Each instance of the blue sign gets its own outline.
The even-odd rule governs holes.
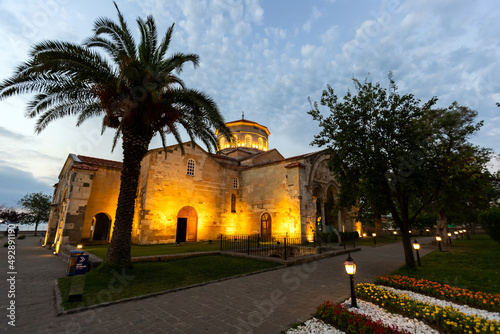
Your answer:
[[[89,255],[78,255],[77,258],[75,268],[74,275],[82,275],[86,274]]]

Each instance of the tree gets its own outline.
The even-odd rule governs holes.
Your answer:
[[[500,207],[493,207],[487,211],[480,213],[478,217],[479,222],[486,231],[491,238],[500,243]]]
[[[433,129],[424,125],[424,116],[436,102],[436,97],[421,105],[411,94],[400,95],[390,73],[389,75],[390,86],[386,90],[379,85],[353,79],[356,90],[355,95],[349,91],[340,102],[330,85],[322,94],[321,105],[329,108],[331,114],[325,118],[321,113],[317,102],[311,105],[310,115],[319,122],[321,130],[312,143],[319,146],[327,146],[331,155],[329,166],[340,184],[340,201],[343,206],[355,207],[359,197],[363,197],[374,215],[384,214],[389,211],[401,232],[406,264],[410,267],[416,267],[409,232],[414,221],[423,208],[433,200],[436,194],[429,186],[429,177],[435,177],[432,171],[434,167],[426,158],[433,136]]]
[[[179,76],[185,64],[190,62],[197,68],[200,56],[193,54],[176,53],[166,57],[174,27],[173,23],[159,42],[155,19],[151,16],[137,19],[141,40],[136,43],[116,3],[118,23],[106,18],[98,18],[95,22],[92,36],[81,45],[58,41],[45,41],[33,46],[29,60],[19,66],[12,77],[0,84],[0,99],[23,93],[38,93],[28,105],[27,116],[31,118],[38,117],[36,132],[40,132],[50,123],[58,118],[78,114],[77,125],[94,116],[103,116],[102,129],[111,128],[116,130],[113,145],[114,149],[118,139],[122,137],[123,163],[119,195],[112,239],[107,256],[107,261],[114,266],[130,267],[131,233],[141,162],[148,150],[151,139],[158,133],[165,148],[167,134],[172,134],[184,152],[179,127],[183,127],[192,141],[199,138],[210,150],[218,145],[213,128],[218,128],[229,140],[231,136],[217,105],[209,96],[197,90],[187,88]],[[107,58],[93,49],[105,51]]]
[[[10,223],[19,224],[24,222],[25,217],[25,213],[21,212],[17,209],[13,208],[7,208],[2,206],[1,208],[0,206],[0,217],[1,223]]]
[[[486,166],[491,156],[491,151],[474,145],[468,142],[469,138],[481,128],[483,122],[475,122],[478,112],[455,102],[449,108],[431,110],[426,116],[426,122],[436,130],[433,145],[429,152],[433,157],[436,168],[436,175],[434,179],[437,183],[439,192],[433,204],[433,208],[437,213],[437,234],[441,236],[443,240],[447,240],[447,231],[449,212],[465,214],[474,206],[481,206],[486,209],[491,198],[489,196],[490,192],[486,191],[491,178]]]
[[[48,222],[49,217],[51,208],[51,197],[40,192],[34,193],[27,194],[17,202],[24,208],[24,216],[23,221],[26,223],[30,223],[35,224],[35,237],[37,234],[37,229],[40,222]]]

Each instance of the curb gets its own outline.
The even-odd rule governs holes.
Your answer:
[[[196,284],[148,294],[119,300],[72,309],[68,310],[64,310],[62,306],[62,297],[56,279],[54,282],[54,293],[56,300],[57,317],[82,312],[112,305],[122,303],[140,300],[194,288],[225,281],[254,275],[276,270],[292,266],[340,255],[361,250],[360,248],[354,248],[338,251],[333,251],[313,256],[306,256],[298,258],[299,262],[290,260],[284,260],[273,258],[268,258],[268,262],[280,263],[282,265],[277,267],[240,275],[228,277]],[[224,252],[217,251],[216,253],[227,256],[233,256],[233,254],[237,256],[259,260],[263,260],[263,258],[244,254]],[[203,254],[206,255],[213,255],[211,254]]]

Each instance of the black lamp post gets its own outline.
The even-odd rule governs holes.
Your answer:
[[[397,240],[397,231],[393,231],[394,237],[395,235],[395,240]]]
[[[448,240],[450,244],[451,247],[452,244],[452,239],[451,238],[452,234],[451,233],[447,233],[448,237]]]
[[[441,243],[442,239],[440,236],[436,236],[436,241],[438,242],[439,250],[440,251],[442,251],[441,247]]]
[[[376,233],[372,233],[372,235],[374,239],[373,238],[374,241],[375,246],[376,244]]]
[[[417,257],[418,265],[421,266],[421,263],[419,255],[420,244],[418,243],[416,239],[415,239],[413,243],[413,247],[416,251]]]
[[[458,240],[458,233],[459,235],[458,231],[454,231],[455,237],[456,235],[456,240]]]
[[[356,301],[355,293],[354,288],[354,283],[353,278],[356,271],[356,265],[349,253],[348,257],[344,263],[346,272],[350,277],[351,300],[351,307],[355,307],[356,308],[358,307]]]

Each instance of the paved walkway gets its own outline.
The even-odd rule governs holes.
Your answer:
[[[309,319],[318,305],[327,300],[340,301],[349,295],[349,280],[344,268],[345,255],[321,260],[293,267],[284,268],[166,294],[155,297],[112,305],[69,315],[57,316],[52,282],[57,278],[65,276],[66,263],[40,246],[38,237],[28,237],[23,240],[16,240],[15,311],[15,327],[8,325],[7,308],[12,299],[7,296],[10,288],[7,264],[7,248],[2,247],[0,251],[0,309],[0,330],[11,333],[170,333],[218,333],[253,333],[257,334],[280,333],[293,324]],[[356,283],[373,282],[374,276],[387,274],[405,263],[401,242],[372,248],[366,247],[351,255],[357,264]],[[431,237],[418,238],[423,245],[420,251],[421,257],[436,248],[424,244],[431,241]],[[134,278],[124,277],[111,283],[110,289],[120,288],[120,284],[126,284]]]

